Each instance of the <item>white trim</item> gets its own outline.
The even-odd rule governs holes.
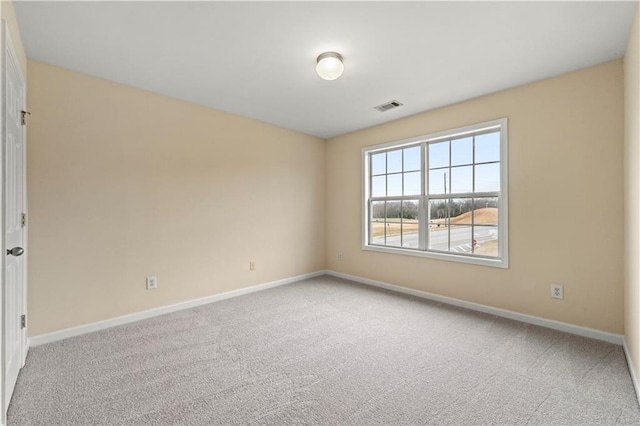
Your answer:
[[[29,338],[30,344],[33,347],[52,342],[97,331],[154,317],[177,311],[191,308],[236,297],[263,290],[280,286],[315,277],[325,275],[327,271],[321,270],[315,272],[292,277],[231,291],[162,307],[152,309],[92,323],[35,336]]]
[[[22,227],[23,233],[23,247],[25,252],[23,256],[23,299],[22,314],[26,315],[27,325],[22,330],[22,338],[23,350],[21,364],[21,369],[25,365],[29,347],[28,334],[28,319],[27,315],[28,309],[28,301],[27,297],[28,291],[28,263],[29,253],[28,232],[29,228],[28,203],[27,174],[27,160],[28,142],[27,125],[23,125],[22,128],[23,158],[23,200],[22,213],[26,215],[26,226]],[[23,110],[28,111],[27,98],[27,83],[25,78],[20,74],[23,82],[23,93],[22,106]],[[16,63],[16,64],[21,74],[20,65]]]
[[[326,272],[329,275],[389,290],[443,303],[518,321],[548,328],[619,345],[623,345],[625,339],[622,335],[543,318],[502,309],[463,300],[435,294],[361,277],[351,275],[330,270]]]
[[[389,246],[363,245],[362,249],[365,251],[369,251],[419,257],[470,264],[508,269],[508,265],[500,258],[492,258],[476,256],[469,256],[457,255],[454,253],[442,253],[434,251],[430,251]]]
[[[640,380],[635,369],[632,358],[628,349],[626,339],[623,339],[623,348],[624,352],[627,362],[632,381],[639,404],[640,404]]]
[[[28,352],[31,346],[31,342],[29,338],[27,337],[26,337],[23,349],[24,349],[24,359],[23,364],[21,368],[23,368],[26,363],[26,359],[28,355]]]

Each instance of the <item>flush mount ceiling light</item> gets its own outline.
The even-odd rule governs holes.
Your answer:
[[[334,80],[340,77],[344,70],[343,58],[339,53],[333,52],[325,52],[318,56],[316,70],[318,74],[322,79],[327,80]]]

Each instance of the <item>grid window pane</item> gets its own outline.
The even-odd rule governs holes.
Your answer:
[[[382,197],[386,196],[386,175],[380,176],[374,176],[372,180],[371,197]]]
[[[420,183],[421,177],[421,172],[411,172],[409,173],[404,173],[404,195],[421,195],[421,187]]]
[[[386,246],[394,246],[401,247],[401,201],[387,201],[386,232]]]
[[[371,203],[371,218],[370,227],[371,243],[374,244],[385,245],[385,201],[377,201]]]
[[[475,165],[475,192],[496,192],[500,190],[500,163],[491,163],[489,164]]]
[[[489,197],[487,198],[478,198],[474,200],[474,223],[477,225],[498,225],[498,197]]]
[[[429,236],[429,250],[448,251],[448,225],[449,221],[448,216],[448,200],[431,200],[429,203],[429,226],[428,230]]]
[[[402,202],[402,246],[409,248],[419,248],[419,200],[406,200]]]
[[[387,175],[387,196],[398,196],[402,195],[402,174],[394,174],[392,175]]]
[[[410,171],[419,171],[421,168],[421,149],[419,145],[415,147],[407,148],[403,150],[404,158],[404,167],[403,169],[405,172]]]
[[[496,257],[500,255],[499,250],[499,239],[498,226],[478,226],[474,228],[474,241],[475,239],[474,253],[478,255],[489,256]]]
[[[500,132],[486,134],[475,137],[475,162],[477,163],[497,161],[500,161]]]
[[[419,225],[417,220],[413,220],[415,221],[405,222],[403,221],[402,227],[403,237],[403,247],[408,248],[419,249]]]
[[[452,225],[472,225],[472,217],[473,211],[472,207],[473,203],[473,198],[459,198],[451,201],[450,206],[450,220]]]
[[[430,169],[441,167],[446,167],[450,165],[449,160],[449,142],[448,141],[444,142],[434,143],[428,145],[429,155],[429,165],[428,165]]]
[[[386,153],[382,153],[376,154],[371,155],[371,163],[372,175],[378,175],[386,173]]]
[[[451,141],[451,166],[460,165],[473,164],[473,137],[466,137],[468,138],[459,139]]]
[[[473,191],[473,182],[472,178],[473,168],[472,166],[464,166],[460,167],[451,167],[451,193],[468,193]]]
[[[403,222],[413,221],[418,219],[419,209],[419,200],[403,200],[402,203],[402,216]]]
[[[450,231],[450,252],[461,253],[472,253],[473,249],[472,231],[472,227],[467,225],[453,225],[452,223]]]
[[[474,200],[474,253],[480,255],[497,257],[499,254],[499,235],[498,230],[499,206],[497,197],[488,197],[486,198],[479,198]]]
[[[449,169],[439,169],[435,170],[429,170],[429,189],[428,193],[432,195],[445,194],[450,192],[449,173]]]

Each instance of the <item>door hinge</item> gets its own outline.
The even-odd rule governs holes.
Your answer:
[[[21,124],[23,125],[27,125],[26,118],[27,115],[31,115],[31,112],[23,110],[21,112]]]
[[[22,315],[21,316],[21,329],[24,329],[26,326],[26,315],[24,314]]]
[[[26,223],[27,219],[26,213],[22,213],[21,216],[21,225],[22,227],[26,227]]]

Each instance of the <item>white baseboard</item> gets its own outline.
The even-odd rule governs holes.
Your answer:
[[[121,325],[173,312],[224,300],[267,289],[319,276],[325,275],[327,271],[322,270],[311,273],[305,274],[271,282],[240,289],[192,300],[139,312],[75,327],[35,336],[29,338],[30,347],[35,347],[44,344]]]
[[[624,339],[623,346],[624,351],[628,366],[632,381],[639,404],[640,402],[640,380],[637,373],[633,360],[628,349],[626,339]]]
[[[580,326],[520,313],[444,296],[365,278],[337,272],[327,269],[326,274],[364,284],[439,302],[514,320],[561,331],[619,345],[623,345],[625,339],[622,335]]]
[[[23,357],[21,361],[21,368],[25,365],[28,354],[28,352],[31,346],[31,342],[29,338],[27,337],[25,340],[25,344],[23,350]]]
[[[105,320],[80,326],[31,337],[28,340],[31,347],[72,337],[169,313],[235,297],[327,274],[333,276],[393,291],[485,313],[570,333],[619,345],[624,345],[624,337],[621,335],[534,316],[435,294],[370,279],[329,270],[322,270],[311,273],[297,276],[206,297]],[[634,383],[638,390],[637,377],[634,375]]]

